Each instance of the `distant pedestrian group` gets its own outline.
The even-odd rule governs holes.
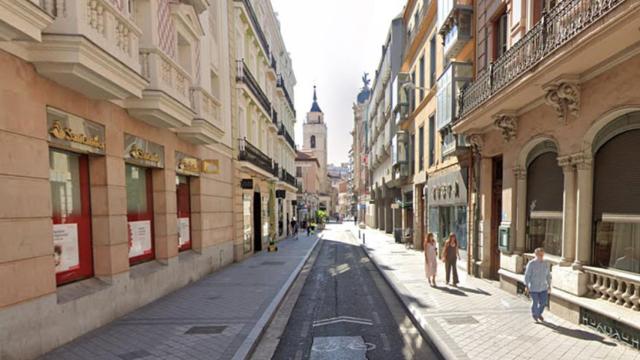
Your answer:
[[[457,261],[460,257],[459,250],[459,245],[455,233],[450,233],[441,250],[440,257],[445,266],[446,284],[457,287],[459,281],[457,269]],[[430,285],[436,287],[436,283],[437,267],[438,251],[434,233],[428,233],[424,239],[423,245],[425,260],[425,273]]]

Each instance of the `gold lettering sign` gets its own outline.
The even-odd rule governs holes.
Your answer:
[[[49,134],[55,138],[60,140],[64,140],[88,146],[102,150],[106,147],[104,142],[100,140],[98,136],[89,137],[84,134],[80,133],[74,133],[72,129],[68,128],[63,128],[61,123],[59,121],[55,121],[49,131]]]
[[[200,169],[198,164],[198,160],[194,158],[190,158],[186,157],[180,160],[178,164],[178,170],[186,172],[195,173],[199,173]]]
[[[146,152],[140,148],[135,144],[134,143],[131,147],[131,148],[129,153],[132,158],[138,160],[144,160],[153,162],[158,163],[160,162],[160,157],[159,155],[154,153]]]
[[[219,160],[217,159],[211,159],[209,160],[203,160],[202,165],[202,172],[208,174],[219,174],[220,172]]]

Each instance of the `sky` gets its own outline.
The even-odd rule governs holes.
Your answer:
[[[294,99],[297,115],[295,138],[299,148],[302,143],[302,125],[311,106],[314,84],[317,85],[318,102],[324,114],[328,129],[328,162],[336,164],[348,161],[348,152],[352,142],[350,132],[353,128],[353,103],[362,86],[362,75],[367,72],[372,80],[380,59],[382,46],[389,30],[391,20],[401,12],[406,0],[271,0],[274,10],[278,15],[285,45],[290,54],[297,82],[294,92]]]

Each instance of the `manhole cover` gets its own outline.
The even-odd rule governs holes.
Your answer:
[[[185,334],[193,335],[202,334],[219,334],[223,332],[227,327],[228,326],[194,326],[185,332]]]
[[[149,356],[153,355],[152,354],[144,350],[137,350],[135,351],[118,355],[119,358],[125,360],[133,360],[143,358]]]
[[[453,325],[460,325],[475,324],[479,323],[474,317],[470,316],[463,316],[461,317],[455,317],[445,318],[445,320],[448,324]]]
[[[282,265],[286,263],[283,261],[264,261],[260,264],[263,265]]]

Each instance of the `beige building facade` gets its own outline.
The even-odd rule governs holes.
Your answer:
[[[237,109],[254,101],[254,114],[261,110],[237,51],[235,29],[244,27],[246,44],[256,45],[249,38],[247,1],[98,0],[94,1],[4,1],[0,2],[0,192],[3,199],[0,205],[0,358],[33,358],[246,256],[242,231],[235,224],[253,223],[251,204],[246,220],[239,188],[248,171],[265,176],[254,181],[269,208],[264,211],[279,239],[286,236],[286,224],[277,221],[292,215],[297,188],[294,175],[295,144],[292,136],[295,117],[291,90],[295,81],[287,53],[279,33],[279,25],[268,2],[260,2],[262,27],[268,27],[274,53],[268,52],[269,62],[256,74],[273,106],[256,133],[253,123],[241,133]],[[253,165],[255,158],[242,158],[241,145],[254,145],[268,154],[272,171],[268,174]],[[262,140],[244,137],[250,134],[269,134]],[[259,58],[254,47],[252,65],[257,66]]]
[[[454,132],[466,135],[478,158],[479,190],[473,194],[478,215],[478,242],[474,255],[475,270],[482,276],[498,275],[503,287],[514,292],[522,292],[523,271],[535,247],[544,247],[553,270],[553,290],[551,294],[551,310],[573,321],[588,325],[605,324],[624,334],[621,339],[638,348],[637,332],[640,321],[640,239],[638,235],[639,199],[638,195],[640,164],[635,155],[640,139],[640,90],[638,86],[640,63],[640,4],[635,1],[588,2],[576,0],[546,3],[546,8],[537,7],[538,2],[512,0],[501,6],[477,7],[477,72],[475,80],[463,93],[460,119],[454,125]]]

